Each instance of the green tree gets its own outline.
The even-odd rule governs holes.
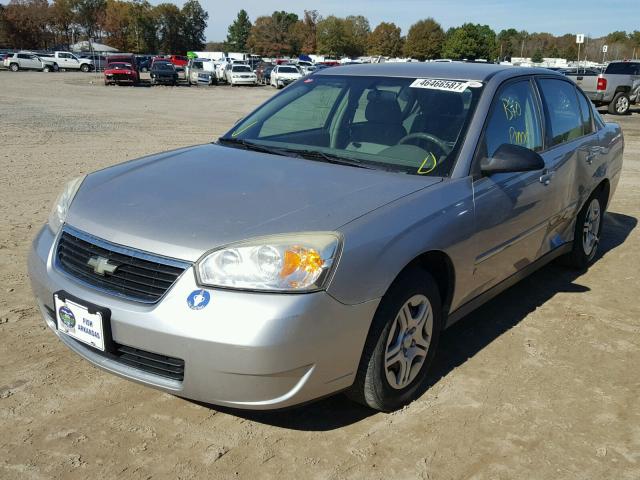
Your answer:
[[[441,57],[442,46],[444,39],[444,32],[440,24],[432,18],[428,18],[419,21],[410,27],[404,46],[404,55],[413,58],[420,60],[435,59]]]
[[[198,0],[187,0],[184,4],[181,11],[182,19],[182,24],[183,50],[202,50],[205,45],[205,32],[209,16],[207,12],[203,9]]]
[[[349,39],[345,30],[344,20],[332,15],[317,23],[317,42],[318,52],[322,54],[337,55],[344,55],[349,46]]]
[[[175,4],[167,3],[161,3],[154,8],[154,15],[156,19],[158,30],[158,48],[161,53],[182,53],[186,52],[185,44],[183,36],[184,26],[184,18],[180,9]]]
[[[130,41],[133,50],[137,52],[155,52],[158,48],[158,40],[156,32],[158,28],[157,19],[153,12],[153,8],[147,0],[133,0],[131,4],[130,13],[131,18]]]
[[[534,63],[541,63],[543,60],[543,54],[541,50],[539,49],[537,49],[534,53],[531,58],[531,61]]]
[[[244,52],[246,49],[247,43],[251,30],[252,24],[249,19],[248,13],[243,9],[241,9],[238,14],[235,20],[228,28],[228,33],[226,41],[230,49],[239,52]]]
[[[494,58],[496,37],[495,33],[489,26],[476,24],[467,23],[459,27],[448,30],[443,50],[443,56],[452,59],[467,59],[471,60],[480,59],[485,59],[489,60]]]
[[[368,47],[368,55],[379,56],[397,57],[401,54],[403,45],[401,34],[401,29],[393,23],[382,22],[377,26],[369,36]]]
[[[358,16],[349,16],[342,20],[344,26],[344,30],[347,40],[344,53],[350,56],[361,56],[367,51],[368,39],[371,32],[368,19],[360,15]]]

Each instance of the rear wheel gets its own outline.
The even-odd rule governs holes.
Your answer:
[[[19,65],[16,63],[12,63],[10,66],[10,70],[13,72],[15,72],[19,71]]]
[[[596,256],[600,237],[602,229],[605,206],[604,196],[601,190],[597,190],[587,201],[578,215],[576,221],[572,250],[566,255],[560,258],[561,263],[567,266],[579,269],[586,269]]]
[[[628,95],[623,92],[618,92],[614,97],[612,101],[608,107],[608,112],[612,114],[623,115],[628,114],[630,107],[630,100]]]
[[[374,316],[361,359],[355,382],[347,394],[352,399],[376,410],[387,411],[395,410],[412,401],[420,394],[427,380],[427,372],[435,354],[442,325],[441,301],[438,288],[432,276],[418,268],[412,268],[399,276],[384,296]]]

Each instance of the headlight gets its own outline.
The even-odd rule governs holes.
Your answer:
[[[226,246],[208,253],[198,262],[196,271],[199,283],[203,285],[239,289],[270,291],[285,291],[294,292],[318,290],[325,287],[339,255],[341,247],[341,238],[338,233],[321,232],[278,235],[259,238]]]
[[[63,190],[57,198],[49,215],[48,224],[51,229],[54,233],[57,233],[65,221],[68,210],[77,192],[83,181],[86,176],[82,176],[74,179],[67,183]]]

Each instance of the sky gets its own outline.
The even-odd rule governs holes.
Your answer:
[[[452,26],[457,26],[467,22],[487,24],[497,31],[511,27],[532,32],[548,32],[553,34],[580,33],[595,37],[617,30],[633,31],[639,29],[640,0],[414,0],[325,0],[321,1],[301,0],[239,0],[228,3],[217,0],[199,0],[210,15],[206,32],[207,41],[221,41],[226,38],[228,26],[235,18],[239,10],[245,8],[253,22],[260,15],[269,15],[276,10],[284,10],[295,13],[302,17],[304,10],[318,10],[322,16],[335,15],[340,17],[361,14],[369,19],[372,29],[381,21],[392,22],[401,27],[403,36],[415,21],[431,16],[441,24],[445,30]],[[162,0],[151,0],[156,4]],[[180,5],[182,0],[174,0]]]

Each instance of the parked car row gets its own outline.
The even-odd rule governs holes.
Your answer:
[[[21,52],[3,54],[3,66],[14,72],[21,70],[35,70],[48,72],[62,70],[78,70],[84,72],[88,72],[94,70],[94,64],[92,58],[79,57],[69,52],[60,51],[50,52],[43,52],[19,51]]]

